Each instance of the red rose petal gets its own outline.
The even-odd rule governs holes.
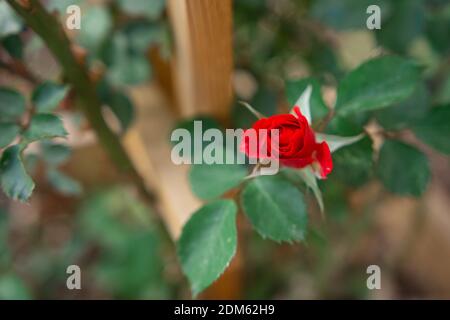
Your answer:
[[[321,143],[316,145],[316,152],[315,156],[317,161],[318,161],[320,168],[320,173],[322,177],[322,178],[326,178],[327,175],[331,172],[333,168],[333,164],[330,150],[328,145],[325,141]]]

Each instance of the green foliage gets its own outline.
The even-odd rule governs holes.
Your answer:
[[[428,144],[437,150],[441,152],[446,154],[450,154],[450,105],[445,106],[435,107],[430,110],[428,114],[415,125],[414,124],[413,130],[416,136],[424,142]]]
[[[49,164],[53,166],[59,165],[63,163],[67,160],[71,153],[70,149],[67,145],[54,143],[47,141],[42,141],[40,145],[41,145],[42,155],[44,160]]]
[[[1,39],[1,44],[11,57],[18,59],[22,59],[23,57],[23,44],[22,40],[19,35],[20,34],[11,34],[11,35],[5,37],[5,38]]]
[[[144,21],[134,21],[124,26],[113,34],[107,42],[102,52],[103,61],[109,66],[107,77],[112,84],[119,85],[133,85],[141,83],[145,81],[151,76],[152,70],[147,58],[147,52],[150,46],[160,44],[165,41],[165,37],[167,31],[164,26],[154,24]]]
[[[32,95],[32,101],[34,104],[37,111],[42,113],[51,112],[56,109],[65,97],[68,91],[68,87],[54,83],[50,82],[44,82],[35,89]]]
[[[14,123],[12,122],[3,122],[5,123],[0,123],[0,148],[4,148],[5,147],[12,142],[17,135],[20,131],[20,127]]]
[[[53,168],[49,168],[47,173],[47,177],[50,184],[57,190],[63,194],[70,196],[77,195],[81,193],[82,189],[80,184],[76,181],[68,176],[57,170]]]
[[[46,165],[46,176],[49,184],[61,193],[68,196],[79,196],[82,192],[82,186],[76,181],[59,170],[57,168],[67,160],[71,153],[70,148],[66,145],[43,140],[40,144],[43,159]]]
[[[430,179],[430,171],[427,157],[421,152],[412,146],[398,141],[388,140],[384,142],[380,151],[379,160],[377,166],[377,172],[380,179],[388,190],[399,195],[403,195],[420,196],[425,190]]]
[[[164,298],[166,294],[163,289],[165,288],[161,282],[162,263],[158,256],[159,244],[156,235],[152,232],[141,232],[129,234],[122,245],[103,255],[94,271],[98,282],[106,289],[112,292],[115,292],[118,297]]]
[[[432,103],[448,104],[449,78],[444,59],[449,52],[450,8],[446,1],[366,0],[268,1],[235,1],[236,43],[236,68],[248,71],[257,80],[257,91],[249,103],[265,116],[277,113],[278,102],[288,101],[291,107],[310,84],[312,88],[310,103],[312,117],[315,129],[326,125],[325,132],[347,137],[359,135],[373,119],[382,126],[378,130],[385,138],[395,136],[401,130],[411,129],[419,139],[441,152],[450,154],[449,136],[450,106],[431,106]],[[216,200],[226,192],[236,188],[241,207],[255,229],[261,236],[280,242],[304,241],[306,236],[308,219],[305,195],[313,193],[321,209],[336,222],[345,221],[349,212],[345,197],[347,192],[368,182],[373,176],[375,158],[377,176],[389,191],[402,195],[420,196],[425,190],[431,175],[426,156],[414,147],[399,141],[385,140],[378,156],[374,154],[371,137],[367,137],[332,154],[334,169],[328,179],[318,182],[311,168],[281,170],[279,175],[245,179],[248,167],[239,165],[193,165],[189,177],[193,191],[201,199],[214,201],[199,209],[186,224],[177,245],[180,262],[195,295],[215,281],[226,268],[235,253],[237,242],[235,219],[238,209],[233,200]],[[164,263],[160,260],[158,236],[149,226],[147,209],[122,190],[114,190],[91,197],[81,208],[77,236],[70,245],[79,253],[89,245],[99,249],[98,261],[91,269],[96,286],[113,291],[118,298],[164,297],[166,288],[160,285]],[[133,105],[125,90],[128,85],[142,84],[152,76],[152,69],[148,57],[149,49],[158,47],[163,56],[170,38],[168,28],[162,22],[165,0],[116,0],[100,6],[83,3],[82,28],[75,38],[88,52],[88,66],[98,59],[106,66],[104,79],[99,83],[98,94],[101,102],[111,110],[120,122],[122,132],[128,128],[135,117]],[[46,140],[67,135],[60,119],[52,113],[67,95],[68,87],[47,81],[35,89],[30,101],[13,89],[0,87],[0,148],[4,148],[0,161],[0,180],[3,191],[11,198],[26,201],[35,186],[27,171],[24,150],[30,142],[39,141],[47,182],[66,195],[79,195],[82,187],[59,168],[71,156],[69,147]],[[392,52],[403,56],[381,56],[368,60],[342,78],[341,54],[334,40],[342,37],[341,30],[359,29],[374,36],[382,52]],[[0,5],[0,41],[7,54],[16,59],[23,58],[22,23],[3,1]],[[13,297],[28,297],[24,286],[14,273],[0,277],[0,298],[9,297],[3,292],[13,292]],[[429,67],[428,61],[413,61],[416,40],[426,40],[433,50],[430,54],[433,67],[425,70],[426,79],[422,79],[420,64]],[[321,247],[322,260],[327,264],[333,245],[315,226],[309,234],[314,246]],[[366,31],[367,7],[374,4],[381,6],[382,30]],[[255,122],[254,116],[241,106],[233,108],[232,124],[240,128],[248,128]],[[324,118],[329,112],[321,93],[321,85],[338,88],[333,119]],[[62,17],[67,6],[81,1],[46,1],[47,8],[56,8]],[[201,117],[203,130],[220,127],[216,121]],[[189,120],[179,125],[193,134],[193,121]],[[296,77],[300,74],[310,74],[307,78],[285,81]]]
[[[305,79],[287,81],[285,85],[286,91],[286,95],[290,106],[293,107],[302,92],[310,85],[312,86],[312,90],[310,103],[311,107],[311,115],[313,120],[315,121],[324,117],[329,111],[322,97],[321,90],[321,86],[318,80],[314,78],[303,78]]]
[[[379,123],[384,128],[390,130],[400,130],[409,127],[422,118],[427,112],[429,108],[430,100],[428,91],[424,83],[421,83],[409,98],[393,106],[375,112],[375,117]]]
[[[257,111],[266,116],[270,116],[276,113],[276,97],[275,93],[270,90],[263,88],[259,88],[258,90],[252,98],[249,104],[254,107]],[[239,128],[250,128],[254,121],[254,115],[239,103],[236,103],[233,108],[232,113],[233,124]]]
[[[0,3],[0,38],[2,38],[9,35],[18,33],[22,28],[22,22],[6,2],[5,0]]]
[[[200,198],[205,200],[217,198],[227,191],[239,185],[243,180],[247,174],[247,169],[245,166],[237,164],[200,164],[198,165],[193,165],[190,172],[189,179],[194,193]]]
[[[365,12],[370,5],[378,5],[383,13],[382,17],[389,12],[390,1],[374,0],[342,0],[338,1],[332,0],[317,0],[312,3],[311,16],[329,26],[338,30],[359,29],[366,27],[366,21],[369,15]]]
[[[324,197],[324,205],[326,209],[326,215],[333,220],[341,223],[345,222],[349,215],[350,210],[345,195],[346,190],[344,185],[332,177],[320,183],[320,187],[323,193]]]
[[[372,174],[373,162],[373,155],[372,142],[370,138],[367,137],[352,145],[341,149],[333,153],[333,158],[334,168],[330,177],[334,177],[348,185],[357,187],[362,185],[368,181]]]
[[[5,274],[0,277],[0,299],[5,300],[26,300],[32,298],[28,288],[25,285],[21,278],[11,272],[10,274]]]
[[[292,184],[278,175],[273,176],[261,176],[252,180],[247,184],[242,192],[241,199],[242,208],[252,224],[259,234],[265,238],[269,238],[278,242],[284,242],[300,241],[305,238],[307,223],[306,207],[302,193]]]
[[[66,11],[68,6],[73,5],[80,5],[83,0],[50,0],[45,2],[46,8],[50,11],[59,11],[59,13],[64,14]]]
[[[25,99],[20,93],[15,90],[8,88],[4,87],[0,87],[0,117],[1,121],[17,121],[25,111]]]
[[[9,264],[11,260],[11,254],[8,247],[9,247],[8,239],[9,223],[8,215],[5,209],[1,207],[0,208],[0,266]]]
[[[401,101],[405,99],[411,95],[415,89],[419,80],[420,74],[419,68],[412,62],[396,56],[386,56],[367,61],[351,72],[340,82],[338,89],[338,95],[336,105],[336,110],[338,114],[344,115],[384,108]]]
[[[325,129],[325,133],[329,134],[345,136],[354,136],[360,134],[362,131],[363,126],[370,120],[371,114],[368,112],[364,113],[359,113],[354,115],[348,116],[340,116],[338,115],[333,118]]]
[[[25,98],[18,92],[8,88],[0,88],[0,113],[2,122],[0,122],[0,148],[8,147],[15,139],[19,140],[18,144],[9,147],[2,153],[0,176],[2,189],[8,197],[16,200],[25,201],[30,197],[34,187],[34,182],[26,171],[22,154],[30,143],[58,137],[65,137],[67,133],[60,118],[51,113],[61,102],[67,94],[68,87],[50,82],[44,82],[33,91],[31,101],[33,108],[26,111]],[[62,163],[67,157],[69,152],[65,146],[59,146],[43,142],[42,146],[44,158],[49,165],[48,176],[49,182],[66,194],[77,194],[81,191],[77,182],[57,171],[56,166]]]
[[[399,0],[391,2],[392,8],[391,13],[386,21],[383,21],[381,29],[377,31],[376,36],[379,44],[397,53],[405,53],[410,48],[412,41],[423,33],[425,22],[425,9],[423,4],[423,0]]]
[[[237,241],[237,235],[235,223],[237,208],[233,201],[229,200],[219,200],[206,205],[193,214],[189,221],[185,225],[177,245],[178,249],[178,254],[183,271],[190,281],[193,294],[196,295],[202,291],[221,275],[230,262],[236,251]]]
[[[109,66],[109,70],[108,77],[112,83],[120,85],[127,84],[133,85],[141,83],[148,79],[151,71],[146,59],[144,57],[133,52],[129,45],[127,35],[120,33],[115,35],[112,39],[108,49],[108,57],[106,60]]]
[[[135,117],[135,113],[134,106],[131,100],[124,90],[114,86],[106,80],[102,80],[99,84],[97,88],[97,93],[104,104],[106,104],[117,118],[119,121],[121,126],[122,132],[125,132],[132,123]]]
[[[40,113],[33,116],[31,120],[29,128],[25,131],[24,136],[27,142],[31,142],[39,140],[52,138],[59,137],[64,137],[68,134],[64,128],[62,121],[58,116],[51,114],[44,113]]]
[[[437,94],[436,101],[439,104],[450,104],[450,73],[449,73],[446,78],[441,85]]]
[[[32,240],[25,246],[31,252],[23,255],[19,259],[13,258],[25,248],[6,242],[11,233],[8,227],[12,213],[8,214],[0,208],[0,291],[0,299],[38,299],[73,298],[73,291],[64,290],[61,292],[60,288],[66,288],[67,275],[65,271],[68,265],[74,264],[79,265],[82,271],[82,290],[89,292],[87,297],[92,297],[93,291],[111,299],[163,299],[168,297],[170,290],[164,271],[163,245],[167,245],[156,221],[151,220],[149,209],[126,189],[117,187],[105,189],[101,192],[95,192],[82,202],[78,212],[67,211],[65,206],[56,206],[53,212],[57,215],[71,213],[71,219],[58,220],[58,225],[68,229],[67,237],[59,238],[57,246],[49,245],[46,239],[49,233],[36,232],[41,224],[30,224],[26,230],[14,230],[14,239],[26,239],[31,229]],[[20,275],[11,270],[20,270]],[[112,238],[117,241],[103,241]],[[49,217],[51,223],[56,221]]]
[[[300,183],[304,183],[307,187],[311,189],[315,197],[320,210],[323,212],[324,210],[324,205],[322,193],[320,189],[315,175],[310,168],[306,168],[299,170],[292,169],[288,168],[283,168],[282,174],[290,181],[294,184],[298,185]]]
[[[429,41],[433,48],[439,53],[443,55],[450,53],[450,43],[448,40],[450,37],[450,6],[447,2],[447,6],[436,10],[427,16],[426,21],[426,32]]]
[[[80,44],[87,49],[88,49],[91,54],[96,55],[98,51],[101,47],[107,38],[113,26],[112,18],[109,12],[105,7],[101,6],[93,6],[88,9],[87,12],[82,15],[81,23],[82,27],[79,32],[78,37]]]
[[[9,147],[4,151],[0,160],[0,177],[1,187],[7,196],[15,200],[25,201],[30,197],[35,185],[31,178],[25,170],[21,154],[22,151],[20,145],[14,145]]]
[[[143,15],[151,19],[157,19],[162,13],[165,7],[165,0],[153,0],[150,2],[146,0],[137,0],[133,1],[121,0],[117,0],[122,10],[127,13],[133,15],[139,15],[139,16]]]
[[[162,239],[154,222],[150,219],[151,213],[147,207],[123,188],[112,188],[93,194],[83,203],[78,216],[77,231],[78,239],[74,239],[73,246],[85,248],[88,244],[98,246],[100,253],[96,261],[91,267],[93,279],[96,285],[114,294],[114,298],[127,299],[160,299],[166,297],[168,288],[164,281],[163,268],[163,262],[161,258],[161,251]]]

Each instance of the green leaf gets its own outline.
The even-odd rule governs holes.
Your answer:
[[[23,57],[23,51],[24,47],[23,43],[19,34],[13,34],[1,39],[1,44],[11,57],[18,59],[22,59]]]
[[[36,172],[36,170],[40,160],[40,156],[36,153],[32,153],[30,152],[28,153],[23,155],[23,163],[26,170],[30,176],[34,175]]]
[[[312,91],[311,95],[310,102],[311,113],[313,121],[324,117],[329,111],[323,100],[321,92],[321,88],[320,84],[318,80],[314,78],[305,78],[298,80],[290,80],[286,82],[286,93],[288,102],[291,107],[293,107],[301,93],[310,85],[312,86]]]
[[[91,52],[95,55],[101,47],[107,38],[107,37],[113,26],[113,22],[109,12],[105,7],[97,6],[93,6],[85,13],[83,13],[81,23],[81,28],[78,37],[80,44]]]
[[[113,35],[102,50],[102,56],[104,61],[108,66],[107,78],[115,85],[130,85],[142,83],[150,77],[152,72],[151,66],[147,59],[146,54],[152,43],[159,43],[164,40],[165,34],[165,27],[156,27],[151,23],[139,21],[135,21],[127,24]]]
[[[302,193],[292,184],[278,175],[272,176],[260,176],[254,179],[247,184],[244,189],[241,196],[241,202],[244,212],[250,220],[252,224],[261,236],[269,238],[278,242],[287,241],[285,242],[300,241],[305,238],[308,218]]]
[[[441,10],[437,10],[432,14],[427,15],[426,20],[426,32],[430,43],[435,50],[444,56],[450,52],[450,41],[447,40],[450,38],[450,6],[447,5],[447,7]]]
[[[26,300],[32,298],[31,294],[29,290],[26,286],[23,280],[16,275],[11,273],[4,273],[0,278],[0,300]]]
[[[192,165],[189,177],[190,182],[193,192],[200,198],[206,200],[216,198],[220,196],[227,191],[237,186],[244,179],[247,174],[247,169],[244,165],[236,164],[200,164],[196,165]]]
[[[367,123],[370,119],[370,112],[363,112],[365,113],[360,113],[350,116],[335,116],[330,122],[325,130],[326,133],[341,136],[355,136],[361,133],[363,128]]]
[[[35,89],[32,95],[32,101],[35,105],[37,112],[50,112],[57,108],[58,106],[65,97],[68,91],[68,87],[66,86],[50,82],[44,82]]]
[[[327,218],[330,218],[336,221],[344,222],[350,215],[350,210],[347,201],[346,190],[345,186],[340,183],[334,179],[322,180],[320,185],[323,195],[327,214]]]
[[[134,118],[134,109],[133,105],[131,101],[126,94],[116,91],[111,93],[108,97],[106,102],[108,106],[118,119],[120,121],[121,127],[123,132],[126,131],[131,124]]]
[[[25,170],[21,156],[21,147],[18,145],[14,145],[9,147],[4,151],[0,160],[0,175],[1,187],[7,196],[15,200],[25,201],[30,197],[35,185],[33,181]]]
[[[0,207],[0,265],[4,265],[3,266],[7,265],[11,263],[12,254],[11,253],[11,249],[8,242],[9,229],[10,221],[10,216],[4,207]]]
[[[450,73],[448,73],[446,78],[440,86],[437,94],[436,101],[439,104],[450,104]]]
[[[70,155],[71,153],[71,149],[66,145],[62,144],[58,144],[48,141],[42,141],[41,143],[41,147],[43,155],[44,160],[51,165],[56,166],[61,164],[65,162]]]
[[[425,117],[421,120],[413,127],[413,131],[418,138],[427,144],[439,151],[446,154],[450,154],[450,103],[449,105],[438,107],[432,108]]]
[[[390,49],[397,53],[402,54],[406,53],[414,39],[420,36],[424,28],[425,13],[425,9],[423,5],[423,0],[397,0],[392,2],[392,13],[387,20],[383,22],[380,30],[376,30],[376,36],[378,43],[385,47]]]
[[[419,67],[410,61],[394,56],[386,56],[367,61],[351,72],[340,82],[338,89],[338,95],[335,108],[338,114],[345,115],[372,110],[381,109],[403,100],[410,96],[416,88],[420,75],[420,71]]]
[[[64,128],[62,121],[58,116],[51,114],[43,114],[37,114],[32,117],[30,125],[23,135],[27,142],[32,142],[38,140],[47,139],[57,137],[64,137],[68,134]]]
[[[124,32],[116,32],[106,47],[104,57],[105,63],[109,66],[107,77],[113,84],[120,85],[135,85],[144,82],[150,77],[152,70],[145,56],[140,52],[138,52],[131,47],[128,35]]]
[[[100,191],[89,195],[88,199],[84,203],[79,213],[80,231],[84,238],[92,242],[98,243],[103,247],[110,251],[114,252],[126,242],[129,232],[136,232],[144,230],[150,230],[152,224],[149,218],[149,209],[125,188],[114,187],[112,188],[104,188]]]
[[[73,5],[80,5],[82,0],[49,0],[44,3],[44,4],[47,10],[51,12],[55,11],[59,11],[63,16],[65,14],[68,6]]]
[[[118,245],[108,250],[102,250],[102,254],[94,267],[94,276],[97,282],[103,289],[114,293],[113,297],[120,299],[163,299],[167,297],[167,284],[163,274],[164,268],[164,262],[161,256],[161,248],[159,244],[158,234],[150,229],[140,230],[133,230],[129,228],[123,230],[126,236],[124,241],[118,243]]]
[[[333,170],[330,176],[348,185],[353,186],[361,186],[368,180],[372,173],[373,163],[372,159],[373,155],[372,142],[370,138],[366,137],[356,143],[336,151],[333,155]]]
[[[311,168],[308,167],[300,170],[296,170],[306,185],[312,190],[321,211],[322,212],[324,212],[324,206],[323,199],[321,191],[318,186],[317,179]]]
[[[304,185],[312,191],[316,200],[322,214],[324,211],[324,203],[322,193],[318,185],[317,177],[315,175],[311,167],[305,167],[307,168],[300,169],[286,168],[282,168],[281,175],[298,187],[300,185]]]
[[[4,1],[0,1],[0,38],[13,34],[19,33],[22,29],[22,25],[21,21],[10,6]]]
[[[136,0],[132,1],[128,0],[118,0],[120,6],[122,10],[129,14],[135,15],[139,15],[139,16],[143,15],[151,19],[157,19],[162,13],[165,7],[165,0],[154,0],[150,1],[146,0]]]
[[[135,112],[133,104],[131,100],[125,92],[112,86],[105,80],[100,82],[97,88],[97,92],[102,102],[108,106],[115,116],[119,121],[121,126],[122,132],[126,131],[133,121],[135,116]]]
[[[376,5],[380,6],[382,19],[389,11],[389,2],[380,0],[316,0],[312,2],[311,13],[312,17],[329,26],[337,30],[360,29],[366,29],[366,21],[369,16],[366,12],[367,8],[371,5]]]
[[[25,98],[18,92],[12,89],[4,87],[0,87],[0,119],[3,121],[15,121],[19,119],[25,110]]]
[[[19,126],[13,123],[9,122],[4,122],[6,123],[0,123],[0,148],[4,148],[5,147],[13,141],[15,137],[19,134],[20,130]]]
[[[416,122],[424,116],[429,108],[429,94],[424,83],[421,83],[410,97],[406,100],[389,108],[379,110],[374,113],[376,119],[383,128],[390,130],[399,130],[408,127]]]
[[[70,196],[79,195],[82,191],[82,187],[77,181],[55,169],[50,169],[47,173],[47,177],[50,184],[56,189],[63,194]]]
[[[136,21],[129,23],[124,27],[122,32],[126,35],[128,42],[129,48],[135,52],[145,55],[152,44],[160,45],[164,40],[165,34],[167,32],[166,28],[163,24],[157,23],[159,24],[150,23],[147,21]]]
[[[359,141],[364,138],[365,134],[363,133],[353,136],[342,136],[332,135],[320,133],[316,133],[316,141],[317,143],[326,142],[328,145],[331,153],[333,153],[341,148],[355,143]]]
[[[344,73],[343,68],[339,61],[337,53],[329,44],[317,40],[315,36],[310,35],[311,39],[315,39],[315,41],[312,41],[312,45],[310,49],[305,56],[306,61],[310,66],[312,71],[316,74],[330,74],[337,79],[341,79]]]
[[[234,202],[230,200],[219,200],[204,206],[194,213],[184,227],[180,238],[177,244],[177,252],[184,273],[189,279],[194,296],[206,288],[222,274],[230,262],[236,251],[237,241],[237,234],[235,222],[236,218],[237,208]]]
[[[430,178],[430,171],[427,157],[421,152],[412,146],[398,141],[390,140],[386,140],[381,148],[377,168],[377,172],[378,176],[386,188],[390,191],[397,194],[402,195],[420,196],[425,190]]]

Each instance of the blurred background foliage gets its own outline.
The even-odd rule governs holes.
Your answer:
[[[373,116],[385,129],[400,129],[420,118],[430,106],[450,104],[450,2],[446,0],[241,0],[233,2],[235,78],[236,100],[247,100],[265,116],[287,110],[301,90],[311,83],[314,89],[312,99],[313,117],[323,118],[335,96],[333,89],[346,73],[365,60],[381,53],[391,53],[415,59],[424,70],[423,84],[410,98],[394,108],[367,114],[351,120],[363,125]],[[32,152],[27,156],[26,167],[39,176],[47,157],[48,184],[38,188],[30,205],[13,204],[0,193],[0,299],[63,298],[114,298],[135,299],[188,298],[188,287],[180,272],[173,247],[158,221],[148,218],[153,215],[126,187],[113,186],[107,181],[100,185],[82,185],[53,169],[64,164],[69,153],[63,145],[43,142],[44,159],[35,159]],[[435,261],[419,262],[404,257],[412,254],[410,245],[396,242],[395,233],[406,233],[409,244],[413,243],[427,210],[448,214],[450,183],[448,179],[449,161],[427,149],[443,200],[428,196],[421,200],[401,200],[390,207],[391,195],[371,183],[377,169],[373,167],[372,142],[367,138],[350,147],[340,150],[334,156],[335,170],[327,181],[321,183],[327,214],[325,223],[313,214],[313,225],[304,244],[293,246],[279,245],[263,239],[254,232],[245,232],[251,227],[242,223],[244,265],[241,278],[244,284],[238,296],[247,298],[357,298],[450,297],[449,277],[431,279],[423,275],[433,272],[436,264],[446,265],[435,255]],[[154,72],[148,51],[157,50],[164,59],[170,59],[171,38],[164,0],[140,1],[103,1],[54,0],[45,2],[49,9],[58,11],[62,20],[68,5],[79,4],[82,9],[82,30],[69,36],[87,51],[85,58],[92,69],[104,75],[97,88],[102,101],[118,119],[121,131],[127,130],[135,115],[134,103],[129,94],[130,88],[152,82]],[[60,71],[38,37],[26,30],[21,21],[2,0],[0,6],[0,25],[1,57],[5,55],[21,61],[40,79],[56,79]],[[373,263],[381,265],[384,273],[382,293],[368,292],[366,285],[366,266]],[[396,214],[412,206],[413,216],[407,220],[397,219],[396,226],[412,222],[414,228],[411,235],[402,229],[382,233],[378,229]],[[67,291],[66,286],[66,266],[77,263],[82,269],[83,291]],[[366,27],[366,7],[371,4],[380,5],[382,13],[382,29],[370,31]],[[232,114],[234,127],[248,127],[255,119],[236,103]],[[354,134],[351,123],[333,121],[327,131]],[[405,259],[426,269],[423,274],[402,264]],[[382,210],[382,219],[374,214]],[[179,125],[189,128],[190,122]],[[74,125],[82,127],[82,120]],[[218,126],[211,119],[211,127]]]

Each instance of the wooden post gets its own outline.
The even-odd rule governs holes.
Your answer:
[[[178,103],[177,110],[181,116],[188,117],[200,114],[210,115],[224,122],[228,120],[230,113],[230,107],[232,100],[232,75],[233,67],[232,34],[232,9],[231,0],[168,0],[168,9],[174,35],[174,59],[172,68]]]

